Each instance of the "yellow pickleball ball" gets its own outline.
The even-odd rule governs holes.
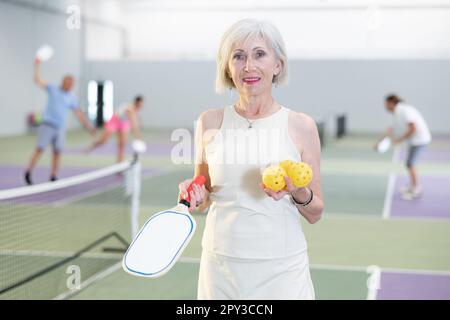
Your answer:
[[[280,166],[286,171],[286,173],[288,172],[290,167],[295,164],[295,161],[289,160],[284,160],[280,162]]]
[[[263,171],[262,180],[265,186],[270,189],[276,192],[282,190],[286,185],[285,180],[284,178],[287,174],[283,168],[281,166],[277,165],[272,165],[268,167]]]
[[[313,173],[311,168],[307,163],[303,162],[297,162],[290,166],[287,172],[287,174],[292,182],[293,185],[297,187],[305,187],[310,184],[313,178]]]

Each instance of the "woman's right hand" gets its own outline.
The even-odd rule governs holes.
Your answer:
[[[200,186],[196,184],[194,184],[189,196],[190,196],[190,203],[189,212],[191,212],[206,201],[207,198],[209,193],[206,189],[205,185]],[[187,190],[192,182],[194,180],[192,179],[187,179],[185,180],[179,184],[179,193],[178,200],[185,199],[187,198]]]

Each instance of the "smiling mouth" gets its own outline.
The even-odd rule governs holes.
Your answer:
[[[260,81],[262,79],[258,77],[246,77],[248,78],[244,78],[243,81],[246,84],[254,84]]]

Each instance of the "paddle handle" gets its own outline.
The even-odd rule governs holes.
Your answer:
[[[205,184],[206,178],[202,175],[198,175],[200,176],[195,177],[193,181],[190,184],[187,189],[187,194],[186,198],[182,199],[179,200],[179,203],[181,203],[187,206],[188,208],[190,205],[190,193],[193,189],[193,185],[195,184],[201,187],[202,186]]]

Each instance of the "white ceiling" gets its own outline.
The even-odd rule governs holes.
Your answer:
[[[245,8],[253,9],[262,8],[283,8],[290,9],[294,8],[303,9],[344,9],[363,8],[372,5],[377,5],[382,7],[401,8],[440,8],[450,8],[450,0],[357,0],[279,0],[275,1],[271,0],[119,0],[121,6],[125,9],[168,8],[176,9],[179,8],[191,9],[200,8],[220,9],[227,8],[236,8],[234,9]],[[99,1],[106,1],[104,0],[96,0]]]

